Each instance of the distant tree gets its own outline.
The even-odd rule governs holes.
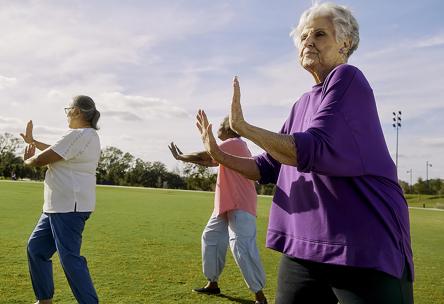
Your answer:
[[[266,184],[262,185],[260,184],[256,184],[256,189],[258,194],[263,195],[274,195],[275,191],[275,185],[273,184]]]
[[[138,158],[133,164],[133,166],[127,171],[125,180],[128,185],[140,186],[158,188],[162,188],[167,179],[168,172],[165,165],[162,163],[157,161],[152,163],[143,161],[142,159]]]
[[[14,171],[17,177],[21,177],[24,173],[23,166],[23,161],[21,157],[17,155],[17,151],[22,145],[20,139],[16,137],[9,133],[5,133],[0,136],[0,175],[5,177],[9,179]]]
[[[186,187],[186,185],[185,178],[184,178],[178,174],[173,172],[167,172],[165,178],[166,184],[168,188],[175,189],[185,189]]]
[[[151,178],[151,187],[160,188],[162,188],[164,184],[164,181],[166,181],[166,176],[168,172],[165,165],[162,162],[156,161],[152,163],[151,164],[150,168]]]
[[[186,187],[187,189],[191,190],[214,191],[216,182],[217,176],[212,170],[212,169],[207,167],[190,163],[186,163],[184,167],[183,172],[185,177]]]
[[[410,186],[407,182],[400,180],[398,182],[402,189],[405,194],[410,194],[411,192],[411,188]]]
[[[125,180],[128,185],[135,186],[147,186],[147,181],[149,178],[149,174],[150,163],[146,162],[139,158],[137,158],[133,164],[132,168],[129,169],[125,177]]]
[[[440,193],[443,183],[441,179],[431,179],[430,181],[429,179],[428,192],[430,194],[436,195]]]
[[[97,170],[97,182],[101,184],[107,184],[118,185],[125,184],[125,176],[131,167],[134,157],[129,152],[125,153],[119,149],[111,146],[112,147],[107,147],[102,151]]]
[[[417,184],[416,182],[413,187],[415,193],[427,194],[427,185],[425,181],[421,178],[418,178]]]
[[[9,133],[4,133],[2,136],[0,133],[0,156],[3,156],[4,153],[16,153],[17,149],[21,147],[21,140],[18,138]]]

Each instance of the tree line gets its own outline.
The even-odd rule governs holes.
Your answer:
[[[151,162],[135,157],[130,153],[111,146],[103,149],[100,158],[96,174],[98,184],[128,186],[180,189],[210,191],[214,191],[217,175],[212,169],[203,166],[186,163],[185,162],[181,170],[177,169],[173,171],[168,171],[164,163],[157,161]],[[24,147],[23,141],[9,133],[0,134],[0,178],[43,180],[46,172],[46,167],[37,168],[33,168],[25,166],[21,155]],[[423,194],[444,195],[444,180],[440,179],[433,179],[425,181],[420,177],[414,185],[409,185],[407,182],[399,181],[403,191],[407,194],[419,193]],[[257,185],[257,193],[269,195],[274,193],[274,185]]]
[[[98,184],[113,185],[181,189],[209,191],[214,190],[217,175],[210,169],[202,166],[191,164],[184,164],[183,169],[175,172],[168,171],[164,163],[158,161],[150,162],[134,156],[115,147],[106,147],[102,151],[96,174]],[[43,180],[45,176],[46,167],[36,168],[24,166],[24,162],[22,156],[24,145],[23,141],[9,133],[0,134],[0,177],[10,179],[22,179],[26,178],[34,180]]]

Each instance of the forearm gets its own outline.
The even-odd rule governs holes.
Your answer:
[[[38,156],[34,156],[30,158],[25,160],[24,163],[26,166],[33,167],[39,167],[44,165],[41,162],[41,161]]]
[[[212,160],[210,161],[187,161],[187,162],[203,166],[208,167],[215,167],[219,165],[216,161]]]
[[[35,147],[41,151],[46,150],[49,146],[50,148],[50,145],[40,142],[34,139],[33,138],[32,144],[36,146]]]
[[[178,155],[178,159],[182,161],[186,162],[199,163],[197,164],[203,163],[207,163],[214,162],[209,153],[205,151],[201,151],[203,152],[197,152],[185,154],[182,154]]]
[[[221,150],[218,150],[213,157],[215,161],[224,166],[237,172],[241,174],[248,179],[255,181],[258,181],[261,177],[259,169],[254,159],[250,157],[241,157],[233,155],[226,153]]]
[[[37,167],[45,166],[52,163],[63,160],[63,158],[58,154],[51,149],[47,149],[38,155],[32,156],[27,156],[25,151],[25,157],[24,163],[26,166]]]
[[[294,166],[298,166],[297,155],[297,149],[294,140],[293,136],[285,134],[276,133],[245,123],[241,130],[237,131],[243,137],[247,138],[256,144],[268,153],[275,159],[282,164]]]

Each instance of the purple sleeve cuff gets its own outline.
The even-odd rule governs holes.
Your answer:
[[[303,172],[311,172],[313,167],[315,151],[315,142],[312,134],[305,132],[298,132],[293,134],[292,135],[295,142],[297,158],[297,167],[298,171]]]
[[[258,182],[261,184],[267,184],[269,183],[276,184],[280,169],[280,163],[278,162],[267,153],[263,153],[254,157],[254,159],[258,167],[260,172],[260,176],[261,176]]]

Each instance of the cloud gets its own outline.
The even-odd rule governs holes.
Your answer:
[[[6,117],[0,116],[0,125],[18,125],[23,124],[23,121],[20,119],[13,117]]]
[[[102,111],[101,116],[103,120],[104,117],[111,118],[117,118],[121,120],[122,121],[135,122],[142,121],[143,119],[137,115],[133,113],[126,111],[114,111],[111,110],[107,111]]]
[[[444,148],[444,138],[442,137],[436,137],[434,138],[424,138],[422,139],[422,143],[426,145],[431,147]]]
[[[8,77],[0,75],[0,90],[6,88],[14,86],[17,82],[17,79],[13,77]]]
[[[436,47],[443,46],[444,44],[444,33],[441,33],[425,38],[415,43],[413,43],[412,48],[419,48]]]
[[[103,113],[105,118],[106,114],[113,117],[117,117],[123,120],[130,121],[132,120],[139,121],[151,119],[172,118],[188,118],[189,116],[186,110],[174,105],[170,102],[156,97],[150,97],[134,95],[126,95],[119,92],[108,92],[98,96],[98,101],[103,105],[105,109]]]

